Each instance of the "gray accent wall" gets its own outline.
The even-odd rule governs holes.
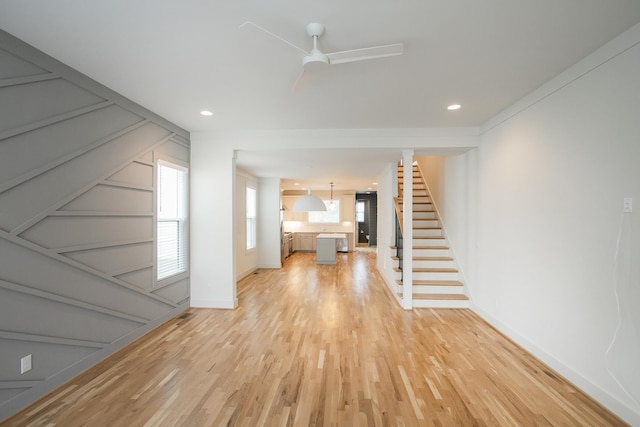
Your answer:
[[[159,158],[185,165],[189,163],[189,133],[4,32],[0,31],[0,421],[160,324],[189,307],[189,272],[159,282],[155,280],[156,258],[155,167]],[[31,353],[33,369],[21,375],[20,359]]]

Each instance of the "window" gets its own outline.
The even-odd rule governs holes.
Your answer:
[[[364,214],[365,208],[365,202],[363,201],[357,201],[356,206],[356,221],[360,223],[364,222],[365,220]]]
[[[256,233],[257,228],[256,224],[257,220],[257,214],[256,189],[247,186],[246,189],[246,248],[247,250],[255,248],[257,244],[257,231]]]
[[[180,166],[161,161],[158,165],[157,228],[157,281],[187,271],[187,199],[188,177],[187,169]]]
[[[338,200],[322,200],[327,208],[327,211],[312,211],[308,212],[308,222],[313,223],[340,223],[340,204]]]

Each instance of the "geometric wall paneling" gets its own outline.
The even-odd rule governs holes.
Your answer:
[[[47,357],[40,357],[34,361],[32,370],[22,375],[20,374],[19,365],[4,364],[0,365],[0,388],[3,387],[2,381],[31,381],[48,377],[61,369],[86,357],[100,349],[100,347],[87,347],[76,345],[54,343],[54,342],[47,343],[22,340],[18,338],[14,339],[7,339],[0,337],[0,360],[18,360],[26,354],[45,355]]]
[[[4,132],[52,117],[67,113],[104,102],[104,99],[73,84],[60,78],[50,80],[38,81],[27,84],[0,87],[0,97],[3,101],[4,108],[0,108],[0,132]]]
[[[146,164],[136,161],[127,165],[122,169],[106,178],[104,182],[125,184],[142,189],[153,189],[153,168],[152,164]]]
[[[16,333],[74,340],[86,341],[107,344],[143,324],[127,319],[117,317],[91,310],[27,294],[6,289],[0,287],[0,322],[4,330]],[[36,310],[48,321],[44,322],[22,315],[29,310]],[[60,330],[58,325],[65,324],[64,330]]]
[[[162,287],[154,289],[155,251],[155,203],[154,162],[158,154],[189,162],[189,136],[187,132],[0,30],[0,421],[11,414],[158,325],[185,310],[189,305],[189,278],[163,281]],[[33,354],[33,369],[22,376],[19,371],[20,358],[27,354]]]
[[[23,385],[10,383],[5,386],[0,378],[0,402],[7,402],[18,396],[28,390],[31,387]],[[2,357],[1,353],[0,357]]]
[[[141,152],[152,149],[171,135],[167,130],[150,123],[148,123],[132,131],[58,166],[0,194],[0,204],[7,207],[0,218],[0,227],[6,230],[10,230],[22,224],[25,218],[31,218],[47,210],[64,204],[59,201],[69,202],[68,198],[75,198],[79,192],[83,192],[127,164]],[[40,194],[37,198],[32,197],[33,194]]]
[[[31,248],[22,247],[11,242],[0,235],[0,259],[4,265],[0,273],[0,279],[34,289],[46,292],[73,300],[94,305],[147,320],[154,319],[159,316],[165,311],[171,309],[175,304],[152,294],[145,293],[127,284],[90,269],[78,263],[77,267],[73,266],[74,261],[60,255],[52,256],[40,253],[35,246]]]
[[[145,213],[153,217],[153,192],[149,189],[143,190],[139,190],[132,188],[109,186],[98,184],[59,209],[61,211],[91,212],[91,211],[116,213],[117,212],[129,212]]]
[[[144,265],[152,265],[153,259],[153,242],[149,240],[146,242],[104,247],[64,253],[63,255],[69,258],[108,275],[113,276],[115,272],[130,271]]]
[[[22,78],[49,74],[48,71],[29,62],[24,60],[18,56],[14,55],[3,49],[0,49],[0,80]]]
[[[146,152],[136,159],[138,162],[152,166],[153,164],[153,153],[151,152]],[[176,135],[172,135],[171,139],[174,139]]]
[[[44,248],[65,251],[72,247],[88,245],[110,244],[130,240],[145,240],[152,239],[154,222],[152,216],[90,216],[49,216],[22,233],[20,237]]]
[[[141,117],[133,114],[115,105],[110,105],[104,108],[90,112],[49,125],[18,134],[0,141],[0,157],[10,158],[15,160],[0,169],[0,182],[4,182],[40,168],[48,164],[102,140],[123,130],[143,121]]]
[[[183,279],[154,290],[153,293],[157,295],[172,301],[177,304],[183,301],[189,297],[189,283],[187,279]]]
[[[133,271],[120,274],[114,276],[119,279],[132,285],[143,290],[151,290],[153,285],[152,266],[149,266]]]
[[[179,143],[170,140],[161,145],[156,149],[156,153],[160,153],[181,161],[187,163],[189,162],[189,148]]]

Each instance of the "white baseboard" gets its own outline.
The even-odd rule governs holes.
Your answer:
[[[236,297],[234,300],[198,300],[192,298],[190,302],[192,308],[205,308],[228,309],[235,309],[238,305],[238,301]]]

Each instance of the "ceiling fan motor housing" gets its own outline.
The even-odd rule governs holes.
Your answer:
[[[307,55],[303,57],[303,66],[306,67],[312,64],[320,64],[329,65],[330,63],[328,56],[319,51],[314,49]]]

